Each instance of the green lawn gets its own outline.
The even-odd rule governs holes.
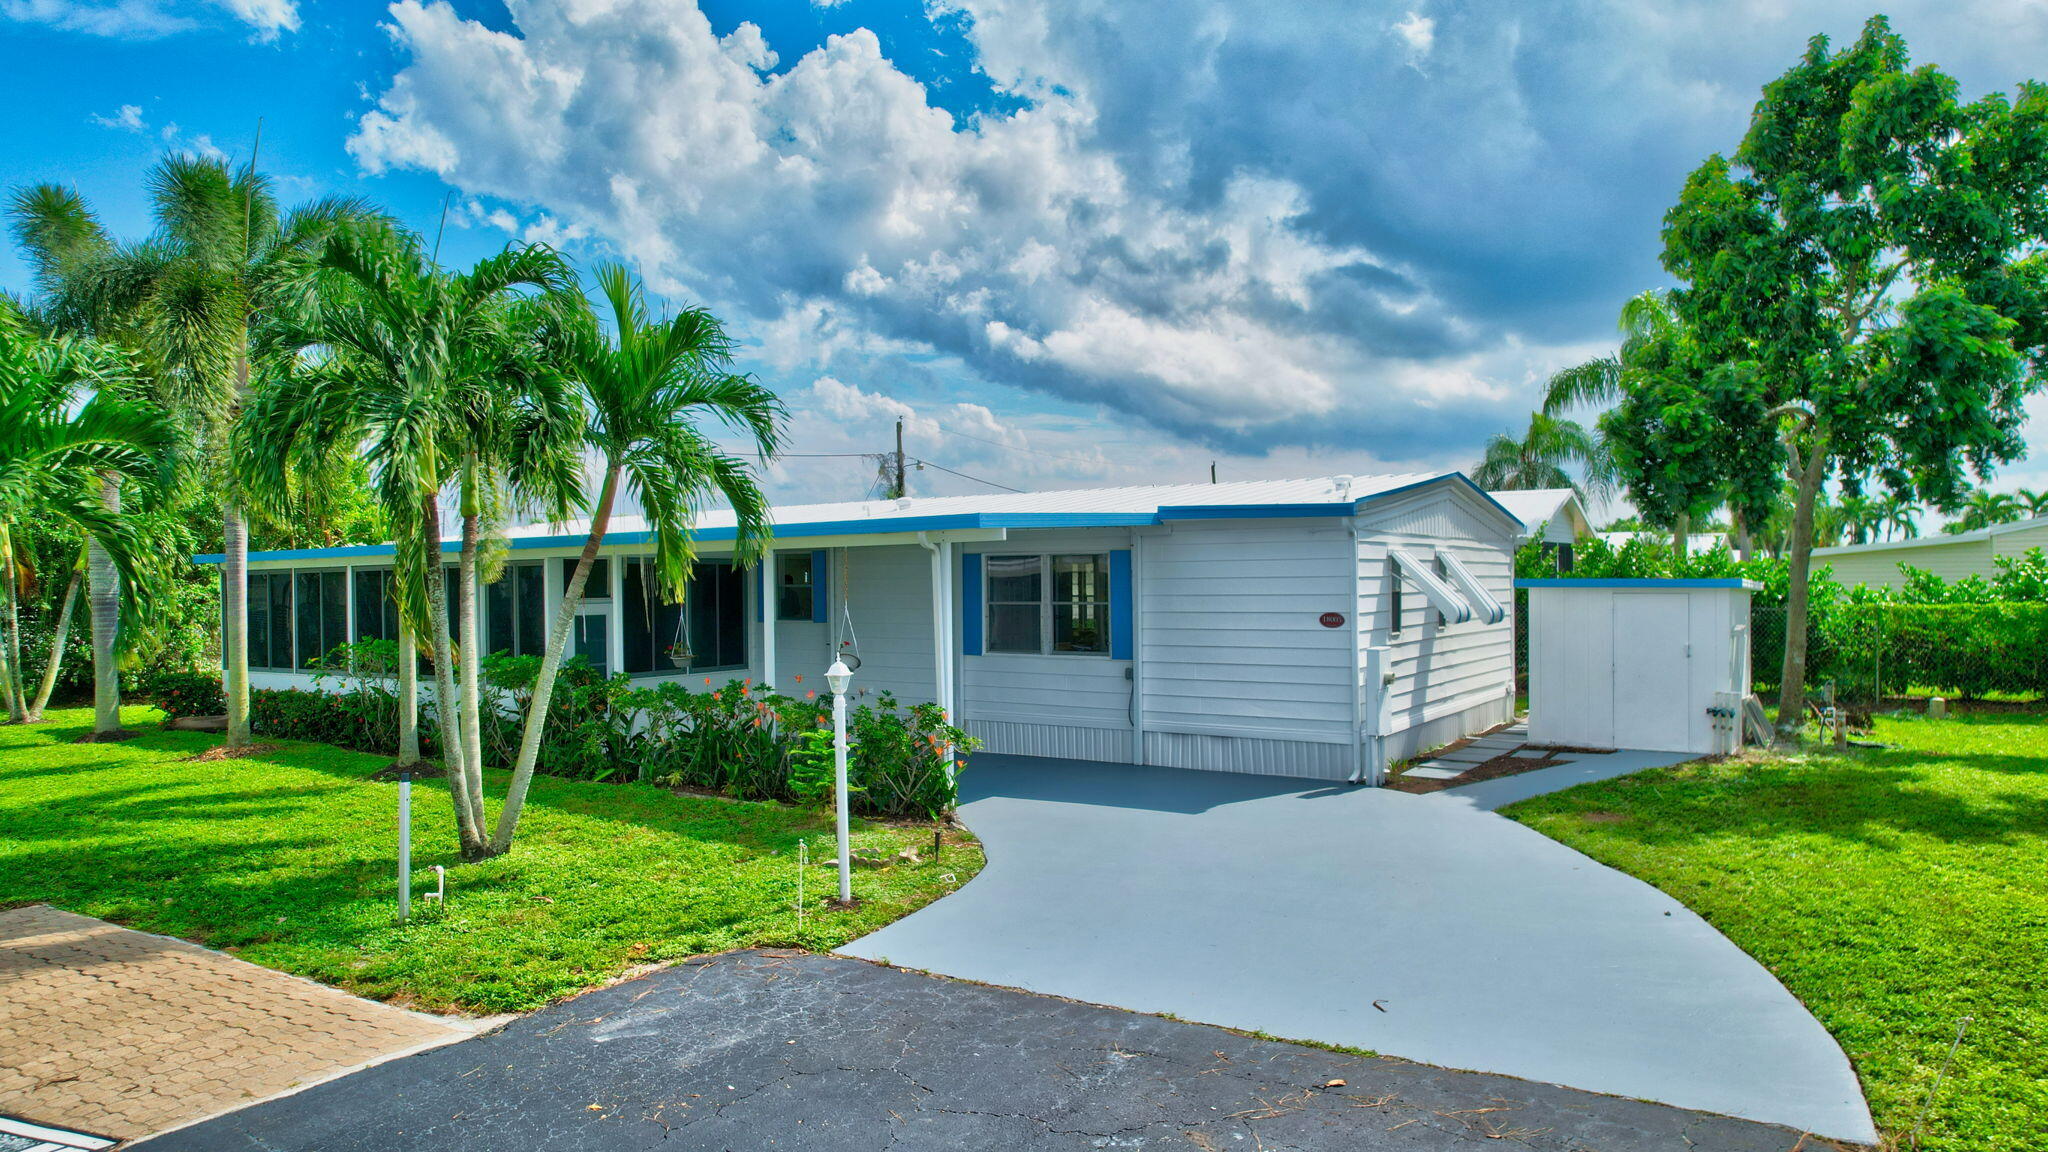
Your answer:
[[[1939,721],[1879,718],[1876,736],[1887,750],[1687,765],[1582,787],[1512,806],[1505,813],[1581,851],[1650,882],[1692,907],[1775,973],[1840,1041],[1862,1078],[1877,1124],[1893,1146],[1904,1148],[1962,1016],[1974,1020],[1928,1118],[1923,1149],[2048,1148],[2048,718],[1983,715]]]
[[[246,759],[191,762],[215,737],[159,730],[154,709],[131,709],[125,719],[147,735],[119,744],[73,744],[89,726],[89,711],[57,711],[44,726],[0,728],[0,907],[40,902],[225,949],[245,959],[385,999],[427,1008],[489,1012],[523,1010],[614,977],[632,965],[757,944],[832,947],[900,917],[967,881],[982,864],[979,845],[950,845],[939,862],[855,871],[855,910],[825,907],[837,881],[829,866],[808,870],[804,925],[795,911],[798,841],[808,840],[813,858],[833,855],[830,812],[671,794],[658,789],[537,778],[514,852],[483,864],[460,866],[453,851],[452,807],[439,780],[414,784],[415,866],[426,890],[434,863],[449,866],[449,907],[395,924],[396,785],[366,779],[389,759],[302,742]],[[855,823],[855,849],[893,853],[916,844],[930,857],[931,829]],[[504,773],[489,773],[487,796],[503,795]]]

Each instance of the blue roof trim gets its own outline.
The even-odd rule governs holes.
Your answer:
[[[1759,581],[1740,578],[1597,578],[1575,579],[1567,577],[1552,578],[1524,578],[1515,580],[1515,588],[1565,587],[1570,588],[1654,588],[1670,589],[1693,588],[1721,588],[1757,591],[1763,589]]]

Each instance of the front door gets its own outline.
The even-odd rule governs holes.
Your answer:
[[[1614,667],[1614,743],[1616,747],[1652,750],[1683,750],[1691,745],[1689,619],[1690,598],[1684,594],[1630,593],[1612,597]]]

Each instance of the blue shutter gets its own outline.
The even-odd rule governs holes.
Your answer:
[[[811,554],[811,573],[813,597],[811,620],[817,623],[830,622],[830,603],[828,597],[830,554],[828,550],[813,550]]]
[[[983,556],[975,553],[964,553],[961,559],[961,650],[964,655],[981,655],[983,651],[983,587],[982,578]]]
[[[1132,555],[1130,549],[1120,549],[1109,552],[1110,574],[1110,655],[1112,659],[1124,660],[1133,659],[1134,622],[1132,618]]]

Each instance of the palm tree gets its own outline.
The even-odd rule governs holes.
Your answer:
[[[491,847],[498,854],[510,849],[537,760],[552,691],[583,592],[623,483],[638,495],[654,537],[655,567],[664,593],[676,599],[686,586],[694,557],[692,527],[696,513],[708,499],[721,498],[737,513],[736,553],[743,559],[755,558],[772,531],[766,501],[747,463],[721,451],[697,429],[698,420],[707,417],[746,432],[764,459],[779,450],[784,410],[773,394],[748,377],[728,373],[731,344],[714,316],[694,307],[657,322],[650,318],[641,288],[622,265],[604,265],[595,274],[615,331],[609,339],[588,307],[569,313],[550,335],[561,369],[581,386],[588,415],[584,428],[584,450],[602,461],[601,478],[582,551],[549,636],[523,730],[519,755]]]
[[[261,351],[298,367],[252,398],[237,429],[236,447],[251,487],[280,491],[287,471],[337,445],[361,446],[376,491],[391,520],[396,544],[394,584],[405,635],[430,637],[444,769],[455,805],[461,851],[468,860],[486,855],[479,730],[475,580],[484,526],[505,487],[514,501],[563,518],[575,494],[576,412],[559,380],[538,369],[529,335],[540,313],[519,299],[525,289],[560,298],[573,292],[573,276],[559,256],[544,247],[510,247],[458,275],[440,270],[413,235],[379,224],[339,228],[307,267],[296,310],[282,311],[262,331]],[[442,492],[454,486],[462,519],[458,611],[463,656],[457,689],[456,637],[451,636],[443,565]],[[407,651],[399,662],[402,673],[412,665]]]
[[[1897,531],[1901,539],[1911,539],[1918,530],[1916,506],[1896,493],[1887,493],[1880,506],[1884,535],[1887,540],[1891,539],[1893,531]]]
[[[1871,542],[1882,529],[1885,522],[1885,510],[1881,503],[1860,495],[1845,495],[1835,504],[1835,513],[1840,532],[1846,535],[1849,544],[1862,544]]]
[[[153,235],[138,244],[116,244],[76,192],[49,184],[19,191],[12,204],[15,229],[61,326],[129,345],[154,360],[162,399],[196,434],[223,507],[223,634],[229,746],[249,743],[246,571],[248,536],[244,493],[237,491],[223,452],[230,428],[259,368],[252,353],[257,331],[287,285],[302,282],[294,271],[338,225],[382,221],[382,215],[359,199],[330,197],[281,213],[270,181],[256,171],[254,151],[248,164],[236,170],[223,161],[184,155],[165,156],[146,178],[155,222]]]
[[[1980,488],[1972,491],[1958,509],[1960,515],[1943,529],[1950,534],[1972,531],[2024,519],[2026,514],[2022,503],[2011,494],[1995,492]]]
[[[2027,517],[2039,517],[2048,514],[2048,489],[2032,489],[2023,487],[2016,489],[2013,495],[2023,508]]]
[[[1520,440],[1511,433],[1498,433],[1487,442],[1482,458],[1472,467],[1471,480],[1488,490],[1516,490],[1568,488],[1584,497],[1589,490],[1604,491],[1611,475],[1605,453],[1596,436],[1575,421],[1539,412],[1531,414],[1529,426]],[[1566,467],[1575,463],[1584,471],[1584,486]]]
[[[103,486],[152,473],[175,439],[169,424],[154,410],[118,394],[127,366],[112,352],[83,341],[37,337],[11,305],[0,307],[0,572],[4,572],[5,645],[0,645],[0,688],[13,722],[39,721],[54,680],[75,587],[68,592],[41,689],[31,702],[23,684],[16,589],[18,563],[8,525],[33,508],[68,522],[88,541],[94,632],[96,739],[120,738],[118,680],[114,662],[121,593],[134,601],[147,595],[153,582],[144,577],[132,528],[119,517],[118,502],[97,501],[90,489],[94,477]],[[93,395],[79,404],[80,384],[94,385]]]

